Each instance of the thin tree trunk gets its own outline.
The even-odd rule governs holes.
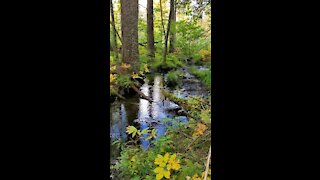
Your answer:
[[[163,15],[162,2],[161,0],[160,1],[160,15],[161,13],[160,17],[161,15],[161,20],[163,32],[163,38],[164,38],[166,34],[164,24]]]
[[[172,14],[171,23],[172,28],[171,26],[170,37],[169,35],[170,39],[170,42],[169,53],[173,53],[175,50],[174,43],[175,45],[176,33],[176,7],[175,0],[171,0],[174,1],[171,3],[175,4],[173,6]]]
[[[128,71],[128,73],[135,72],[139,72],[139,61],[138,40],[138,0],[120,0],[121,6],[121,16],[122,46],[122,62],[127,63],[131,65],[131,71]]]
[[[147,3],[147,36],[149,55],[150,53],[151,58],[154,58],[155,56],[154,38],[154,28],[153,11],[153,0],[148,0]]]
[[[115,53],[116,62],[119,63],[118,50],[117,40],[116,33],[117,31],[116,30],[114,16],[113,5],[112,0],[110,0],[110,8],[111,18],[111,22],[113,29],[113,40],[114,38],[113,45],[114,48],[113,49]]]
[[[166,64],[166,58],[168,46],[168,39],[170,30],[171,18],[173,13],[172,12],[174,5],[173,0],[171,0],[170,5],[170,10],[168,22],[166,35],[165,38],[165,46],[163,52],[163,63]]]

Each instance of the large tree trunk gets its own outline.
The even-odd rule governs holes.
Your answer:
[[[130,64],[132,68],[131,70],[135,72],[139,72],[139,61],[138,40],[138,0],[120,0],[121,6],[121,20],[122,42],[122,62]],[[131,73],[130,71],[127,73]]]
[[[113,5],[112,0],[110,0],[110,8],[111,18],[111,22],[113,29],[113,34],[112,32],[113,38],[113,50],[115,53],[116,62],[118,63],[119,62],[118,53],[118,48],[117,41],[116,30],[114,16]]]
[[[170,30],[170,26],[173,12],[174,5],[174,1],[172,0],[171,0],[170,5],[170,10],[168,22],[166,34],[165,39],[165,46],[163,52],[163,63],[166,64],[166,58],[168,46],[168,39]]]
[[[175,50],[174,46],[176,37],[176,7],[175,0],[172,0],[173,5],[171,22],[170,40],[170,42],[169,53],[173,53]]]
[[[154,28],[153,11],[153,0],[148,0],[147,3],[147,39],[148,37],[147,41],[149,42],[147,42],[149,53],[149,54],[153,59],[155,56],[154,38]]]

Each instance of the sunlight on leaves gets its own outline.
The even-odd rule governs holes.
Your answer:
[[[132,66],[131,65],[126,63],[122,63],[120,67],[123,69],[128,69]]]
[[[126,131],[128,134],[132,134],[132,137],[134,137],[138,131],[134,126],[128,126]]]
[[[197,123],[197,126],[194,133],[193,132],[193,137],[196,137],[200,135],[203,135],[204,131],[208,128],[207,127],[206,125],[201,123]]]
[[[134,79],[140,78],[141,79],[143,78],[140,76],[138,76],[140,75],[133,72],[131,77]]]

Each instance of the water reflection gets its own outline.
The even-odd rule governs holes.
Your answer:
[[[117,139],[121,139],[122,141],[126,141],[127,139],[126,129],[125,129],[128,125],[128,121],[126,111],[124,104],[116,103],[111,108],[111,114],[110,112],[111,118],[110,124],[111,130],[110,128],[111,137],[113,140]]]
[[[163,75],[155,75],[154,77],[145,80],[145,83],[141,86],[140,91],[146,95],[152,97],[153,102],[151,103],[147,100],[140,98],[136,96],[135,97],[127,98],[126,101],[118,101],[112,104],[110,111],[111,120],[110,125],[110,132],[112,140],[118,140],[120,139],[124,142],[128,140],[126,132],[126,127],[130,125],[135,126],[142,131],[147,128],[151,129],[155,128],[157,131],[157,138],[165,134],[166,130],[166,126],[161,120],[174,117],[174,113],[168,111],[168,109],[173,109],[177,107],[177,105],[171,102],[166,100],[161,91],[163,87]],[[146,150],[150,145],[150,141],[145,139],[151,134],[149,133],[142,135],[143,138],[140,139],[141,145]],[[139,124],[134,124],[132,120],[137,119]],[[150,85],[148,84],[150,79]]]
[[[150,104],[148,100],[142,99],[140,98],[139,108],[138,117],[138,118],[140,122],[140,129],[141,131],[149,127],[149,124],[147,123],[150,119],[149,111],[150,107]],[[146,149],[148,148],[150,144],[149,140],[146,140],[146,139],[149,135],[149,133],[145,134],[143,134],[141,139],[141,144],[144,149]],[[149,96],[149,86],[147,80],[146,82],[140,89],[142,93],[143,93],[147,96]]]
[[[168,102],[166,101],[165,100],[163,95],[161,92],[161,91],[163,88],[163,77],[159,75],[157,77],[156,75],[154,79],[153,92],[153,96],[152,96],[154,101],[152,104],[151,110],[152,118],[159,121],[167,117],[168,117],[168,114],[166,112],[164,107],[165,107]],[[157,138],[165,134],[166,128],[164,124],[160,122],[155,127],[155,128],[157,131]]]

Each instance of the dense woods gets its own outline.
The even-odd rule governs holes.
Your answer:
[[[111,106],[115,108],[110,110],[111,114],[111,145],[112,163],[110,167],[112,171],[111,179],[211,179],[211,173],[211,27],[211,0],[110,0],[110,90]]]

